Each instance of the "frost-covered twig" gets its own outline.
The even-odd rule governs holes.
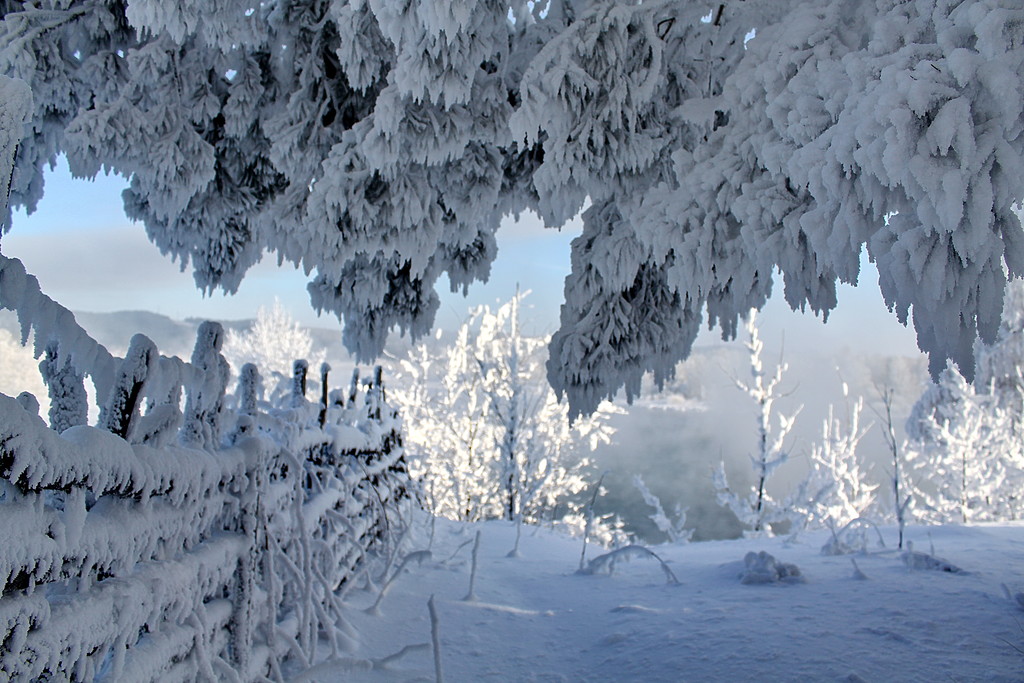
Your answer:
[[[585,564],[585,558],[588,539],[594,523],[595,508],[596,500],[601,490],[602,483],[606,473],[602,473],[595,487],[586,511],[586,520],[583,532],[583,541],[579,565],[579,571],[583,571]]]
[[[584,569],[582,566],[578,573],[590,575],[606,571],[609,575],[613,573],[616,563],[620,560],[627,560],[633,558],[652,558],[658,561],[668,583],[674,585],[680,585],[679,581],[665,561],[655,553],[646,547],[634,544],[625,546],[601,555],[589,561]]]
[[[461,550],[470,545],[474,542],[474,539],[468,539],[459,545],[452,553],[449,557],[444,560],[441,564],[446,564],[452,560],[458,555]]]
[[[427,550],[421,550],[409,553],[403,560],[396,571],[392,575],[383,585],[377,599],[373,605],[365,610],[367,614],[375,615],[379,615],[379,605],[396,579],[405,569],[412,562],[421,563],[431,559],[431,552]]]
[[[670,519],[666,514],[659,498],[651,492],[640,475],[635,475],[633,479],[634,485],[638,490],[646,503],[656,511],[648,517],[654,522],[658,529],[666,535],[672,543],[681,542],[685,543],[691,540],[694,530],[685,528],[687,508],[684,508],[677,504],[675,511],[675,520]]]
[[[406,645],[396,652],[380,658],[370,658],[330,657],[290,679],[290,683],[303,683],[317,681],[321,675],[340,672],[349,673],[357,671],[386,670],[391,663],[400,659],[408,654],[427,650],[432,646],[428,643],[415,643],[417,644]]]
[[[523,521],[521,512],[516,515],[516,536],[513,549],[508,552],[506,557],[512,558],[516,558],[520,557],[519,548],[521,537],[522,527]]]

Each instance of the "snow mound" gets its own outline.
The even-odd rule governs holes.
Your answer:
[[[804,578],[796,565],[777,561],[775,557],[765,551],[755,552],[749,551],[744,558],[745,568],[739,577],[742,584],[792,583],[804,582]]]

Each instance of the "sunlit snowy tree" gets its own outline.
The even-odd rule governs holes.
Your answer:
[[[863,397],[848,405],[844,421],[836,416],[834,406],[829,406],[827,416],[823,422],[820,440],[812,445],[809,457],[811,470],[788,500],[790,509],[795,512],[794,524],[801,528],[813,528],[824,525],[839,528],[866,514],[875,502],[877,485],[867,480],[868,470],[858,453],[858,446],[870,427],[860,425],[864,404]],[[849,387],[843,383],[843,393],[848,401]]]
[[[309,287],[313,305],[344,317],[346,344],[363,358],[378,354],[393,327],[420,336],[429,331],[439,302],[433,286],[444,273],[455,290],[485,278],[496,252],[495,231],[503,215],[531,210],[556,227],[591,203],[573,248],[560,329],[550,342],[549,380],[578,415],[622,388],[635,397],[647,372],[661,383],[689,351],[702,321],[734,336],[741,316],[766,302],[779,269],[789,305],[825,314],[836,306],[836,283],[857,281],[863,248],[878,267],[884,300],[902,322],[912,319],[935,376],[950,358],[970,377],[974,340],[995,340],[1006,279],[1024,272],[1024,233],[1011,205],[1024,198],[1024,8],[1006,0],[748,0],[639,2],[556,0],[551,2],[326,0],[206,3],[195,0],[42,0],[0,3],[0,72],[22,78],[32,89],[33,116],[18,153],[11,194],[14,206],[34,207],[43,192],[43,168],[62,152],[79,177],[110,170],[131,179],[124,206],[165,253],[190,265],[200,288],[232,291],[265,250],[316,275]]]
[[[227,330],[222,352],[231,365],[233,372],[238,373],[245,363],[253,363],[264,377],[291,378],[294,360],[307,360],[309,367],[318,368],[326,356],[324,348],[314,349],[313,339],[309,332],[301,327],[276,298],[271,307],[262,306],[258,308],[256,317],[250,327],[244,331]]]
[[[1024,454],[1014,426],[1018,420],[1006,406],[1000,405],[998,393],[978,391],[951,367],[943,372],[937,385],[928,390],[917,405],[909,425],[914,440],[910,445],[908,456],[914,488],[912,509],[915,517],[923,521],[937,523],[953,522],[962,523],[1016,519],[1022,515],[1022,491],[1024,487]]]
[[[518,294],[495,310],[480,308],[461,326],[451,346],[421,346],[400,362],[403,371],[391,393],[403,407],[406,429],[406,446],[414,456],[418,474],[425,479],[426,492],[436,514],[462,519],[501,518],[536,522],[559,506],[564,514],[573,512],[575,503],[570,498],[588,486],[586,453],[609,440],[613,431],[606,418],[616,410],[607,404],[590,417],[569,423],[567,410],[544,380],[540,356],[546,340],[523,335],[519,323],[520,307],[525,294]]]

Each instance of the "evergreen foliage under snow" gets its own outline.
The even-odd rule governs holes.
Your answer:
[[[863,248],[879,268],[881,294],[901,322],[911,318],[936,376],[950,358],[970,377],[974,340],[995,341],[1006,279],[1024,273],[1024,232],[1012,206],[1024,197],[1024,8],[1002,0],[727,0],[715,3],[554,0],[549,3],[318,0],[247,2],[49,0],[2,4],[0,73],[18,77],[32,89],[1,100],[0,136],[21,138],[11,185],[12,205],[33,208],[43,193],[43,168],[63,152],[78,177],[111,170],[131,179],[124,206],[163,251],[191,267],[199,288],[233,290],[266,250],[315,274],[308,288],[314,307],[344,316],[346,344],[363,359],[376,355],[394,327],[418,337],[429,331],[439,303],[433,286],[444,273],[455,290],[487,278],[500,217],[530,209],[557,227],[591,202],[574,245],[560,327],[550,343],[549,380],[576,413],[589,413],[621,387],[634,397],[646,372],[662,383],[689,350],[702,321],[734,335],[740,317],[767,300],[779,270],[789,305],[825,315],[836,306],[836,283],[857,281]],[[25,138],[7,110],[32,105]]]

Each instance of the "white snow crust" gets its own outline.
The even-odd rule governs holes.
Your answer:
[[[430,651],[413,652],[384,666],[370,667],[408,644],[430,642],[427,598],[436,601],[445,678],[451,681],[932,681],[1020,681],[1023,612],[1008,593],[1024,587],[1024,526],[1014,524],[965,527],[908,527],[907,536],[927,548],[929,536],[937,552],[964,569],[961,574],[935,570],[922,561],[906,564],[895,547],[839,557],[819,553],[828,532],[807,533],[795,544],[776,538],[661,545],[653,548],[680,581],[668,584],[657,562],[641,559],[620,563],[613,574],[574,574],[581,542],[544,530],[526,530],[521,541],[521,558],[506,557],[515,540],[515,525],[499,522],[465,525],[437,520],[432,560],[411,568],[394,583],[375,617],[356,609],[374,601],[376,594],[353,591],[348,598],[359,646],[341,658],[325,661],[301,681],[373,681],[434,680]],[[740,582],[748,552],[755,566],[797,565],[801,581]],[[467,554],[439,562],[479,530],[482,538],[473,602],[463,601],[471,570]],[[895,528],[882,528],[887,541],[895,541]],[[423,530],[411,542],[425,544],[428,532]]]

